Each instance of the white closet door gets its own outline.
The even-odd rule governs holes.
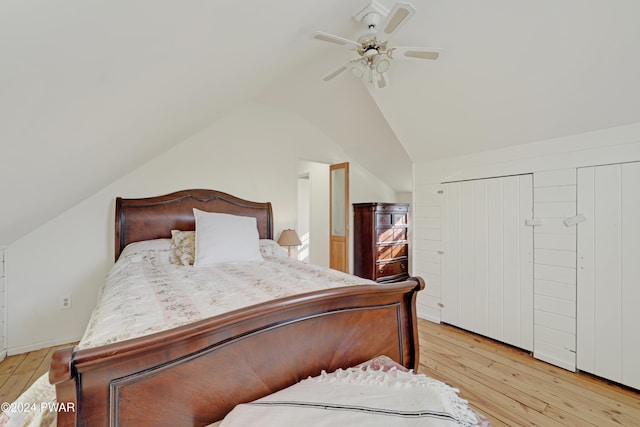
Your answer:
[[[630,163],[584,168],[578,169],[578,213],[586,216],[586,221],[578,225],[577,349],[577,365],[579,369],[640,389],[640,302],[640,163]]]
[[[555,170],[534,173],[534,216],[540,221],[534,230],[534,357],[572,371],[576,371],[576,258],[576,226],[571,224],[567,226],[564,221],[576,215],[577,203],[577,177],[576,168]]]
[[[533,229],[525,224],[525,219],[532,218],[533,208],[532,174],[524,175],[450,183],[445,186],[446,210],[444,225],[447,241],[443,256],[447,258],[442,267],[448,270],[443,273],[442,294],[442,321],[529,350],[533,348]]]

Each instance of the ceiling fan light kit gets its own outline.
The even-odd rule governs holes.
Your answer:
[[[384,58],[380,55],[376,55],[373,59],[372,61],[372,65],[376,72],[377,72],[381,74],[386,72],[390,67],[390,63],[388,59]]]
[[[367,60],[361,59],[357,61],[356,61],[352,67],[351,66],[351,70],[354,76],[358,78],[362,78],[363,77],[368,66]]]
[[[388,48],[387,44],[389,40],[409,19],[416,11],[415,7],[409,3],[397,2],[390,11],[386,9],[376,1],[372,1],[353,16],[356,20],[362,22],[366,27],[367,32],[354,41],[320,31],[315,32],[312,37],[320,41],[345,46],[359,55],[322,79],[325,81],[329,81],[349,68],[355,77],[361,79],[366,78],[370,84],[377,88],[383,88],[389,85],[387,71],[391,68],[391,60],[436,60],[439,56],[439,49],[420,47],[398,47]]]

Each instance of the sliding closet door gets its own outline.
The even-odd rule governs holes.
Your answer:
[[[448,237],[445,244],[443,268],[448,270],[443,274],[442,321],[529,350],[533,348],[533,228],[524,224],[525,220],[532,218],[533,208],[532,174],[524,175],[450,183],[445,185],[446,211],[444,225]]]
[[[577,368],[640,389],[640,163],[630,163],[584,168],[578,169],[578,213],[585,217],[585,221],[578,225],[577,349]]]

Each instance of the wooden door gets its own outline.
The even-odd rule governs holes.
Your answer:
[[[637,306],[640,298],[640,162],[630,163],[582,168],[578,168],[578,214],[584,216],[584,222],[578,223],[577,236],[578,267],[577,281],[577,368],[640,389],[640,311]]]
[[[447,239],[447,246],[444,251],[444,272],[442,280],[442,320],[446,322],[483,335],[529,350],[533,348],[533,228],[524,224],[525,220],[531,218],[533,213],[533,193],[532,174],[524,175],[450,183],[445,185],[446,206],[445,223]]]
[[[341,164],[330,165],[330,268],[345,272],[348,272],[348,249],[349,227],[349,163],[339,163]]]

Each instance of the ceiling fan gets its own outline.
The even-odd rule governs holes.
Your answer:
[[[349,49],[357,52],[358,56],[343,65],[322,79],[327,82],[349,68],[355,77],[364,79],[377,88],[383,88],[389,85],[388,71],[391,65],[391,61],[396,59],[419,60],[435,60],[439,57],[440,49],[424,47],[389,47],[387,44],[390,39],[414,14],[416,10],[414,6],[409,3],[397,2],[390,11],[389,11],[373,0],[353,17],[365,24],[367,31],[355,41],[320,31],[315,32],[312,37],[317,40],[347,47]]]

